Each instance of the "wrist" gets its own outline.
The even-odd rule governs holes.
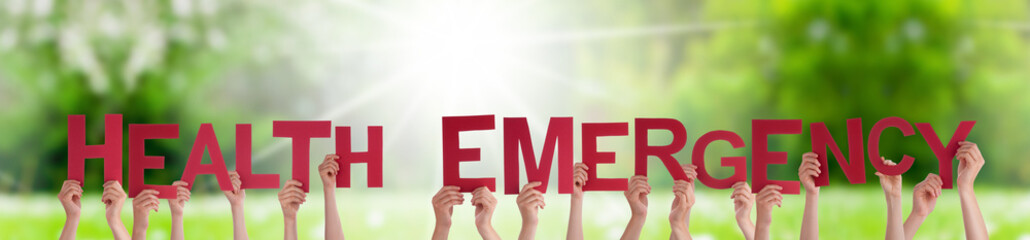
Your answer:
[[[148,227],[149,221],[145,218],[139,219],[141,218],[134,218],[133,224],[133,228],[136,229],[144,228]]]
[[[284,219],[289,221],[291,220],[295,220],[297,216],[297,213],[295,212],[290,212],[284,211],[283,213]]]
[[[492,229],[492,224],[490,220],[484,220],[480,221],[476,221],[476,226],[480,231],[490,229]]]
[[[910,213],[909,215],[909,219],[925,219],[928,215],[928,213],[920,211],[917,211],[913,209]]]
[[[899,202],[900,204],[901,200],[901,194],[895,194],[889,193],[885,195],[885,196],[888,203]]]
[[[437,219],[435,226],[436,229],[449,229],[451,225],[451,222],[448,220],[443,220]]]
[[[236,212],[241,212],[241,214],[244,210],[244,206],[243,203],[232,203],[230,204],[231,208],[231,211],[235,213]]]
[[[965,194],[973,194],[974,192],[974,188],[973,188],[971,183],[965,184],[961,183],[957,183],[959,184],[956,184],[957,191],[960,195]]]
[[[538,219],[536,218],[531,218],[523,217],[522,219],[523,227],[532,226],[536,226],[538,223]]]

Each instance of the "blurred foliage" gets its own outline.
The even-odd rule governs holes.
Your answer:
[[[606,42],[600,47],[582,47],[579,52],[584,74],[607,81],[618,94],[626,97],[584,104],[591,109],[614,109],[614,116],[640,116],[642,112],[659,115],[673,115],[687,126],[691,143],[704,132],[721,129],[735,131],[750,143],[750,119],[804,119],[806,125],[803,136],[771,136],[771,151],[789,151],[791,160],[810,150],[808,123],[825,122],[846,155],[846,118],[862,118],[865,137],[877,120],[898,115],[911,123],[930,122],[942,140],[948,140],[961,120],[976,120],[977,124],[968,140],[979,143],[989,163],[978,181],[1013,186],[1030,185],[1030,164],[1026,164],[1030,139],[1021,133],[1030,131],[1030,71],[1026,66],[1030,63],[1028,2],[1019,1],[909,0],[903,1],[731,0],[726,1],[667,1],[629,6],[599,7],[597,15],[614,16],[610,21],[636,26],[644,26],[673,23],[694,28],[653,38],[628,40],[633,44]],[[887,129],[880,152],[891,159],[900,159],[902,153],[916,157],[916,163],[905,175],[919,180],[929,172],[938,172],[937,160],[918,132],[903,138],[896,129]],[[714,145],[707,156],[710,166],[717,163],[719,156],[750,155],[750,146],[736,150]],[[777,179],[795,179],[799,160],[786,165],[770,167],[770,175]],[[847,182],[836,164],[831,162],[830,173],[835,182]],[[867,182],[875,177],[867,161]],[[678,155],[680,159],[689,159],[690,150],[685,150]],[[666,13],[668,9],[690,9],[684,12]],[[719,173],[727,173],[726,169],[713,169]]]
[[[801,118],[808,123],[825,122],[841,145],[845,144],[845,119],[862,117],[866,135],[877,119],[898,115],[912,123],[929,122],[947,140],[960,120],[978,120],[970,139],[980,143],[988,160],[981,182],[1013,186],[1030,185],[1030,136],[1030,93],[1028,2],[1015,0],[979,1],[970,0],[840,1],[811,0],[639,1],[612,0],[592,3],[558,2],[536,6],[565,15],[562,24],[620,29],[643,29],[631,37],[572,43],[570,56],[578,85],[599,86],[604,94],[584,88],[572,98],[584,118],[620,121],[633,117],[672,116],[686,123],[691,143],[703,132],[720,129],[735,131],[749,141],[750,118]],[[101,142],[103,113],[124,113],[127,123],[180,123],[180,140],[152,140],[147,154],[184,160],[199,123],[214,122],[225,156],[232,158],[232,124],[254,122],[254,136],[269,136],[271,118],[309,117],[334,106],[329,95],[338,94],[321,83],[343,77],[326,74],[337,62],[324,60],[342,55],[335,46],[375,40],[390,33],[353,12],[339,9],[342,5],[367,12],[371,5],[354,2],[243,0],[213,1],[176,0],[126,1],[0,0],[0,125],[5,126],[0,141],[0,192],[53,189],[65,175],[66,115],[87,114],[87,144]],[[937,170],[936,160],[920,136],[901,137],[894,129],[887,131],[881,151],[891,159],[907,153],[918,160],[908,175],[915,179]],[[793,159],[808,150],[808,132],[801,136],[773,136],[771,150],[790,151]],[[712,162],[722,155],[748,155],[749,150],[714,146],[708,156]],[[791,165],[770,167],[774,178],[793,179],[798,160]],[[342,62],[374,73],[383,69],[359,56]],[[154,182],[171,182],[182,170],[147,172]],[[87,179],[100,179],[99,165],[87,164]],[[830,169],[835,182],[845,181],[834,163]],[[271,142],[269,137],[254,137],[255,148]],[[277,161],[256,171],[285,167],[285,161]],[[167,169],[181,169],[185,161],[168,161]],[[339,21],[363,21],[353,26],[334,28]],[[333,38],[328,32],[344,32],[354,39]],[[388,1],[382,5],[405,5],[406,1]],[[681,160],[689,156],[689,148],[678,154]],[[347,92],[357,94],[365,89],[354,88]],[[340,85],[365,85],[357,81]]]
[[[304,69],[283,65],[282,59],[298,59],[295,45],[305,45],[284,32],[296,28],[297,23],[290,17],[295,10],[275,1],[118,1],[0,0],[0,105],[4,109],[0,116],[0,125],[6,126],[0,142],[0,191],[46,189],[60,185],[66,170],[66,115],[83,114],[87,115],[87,144],[98,144],[103,142],[103,114],[124,113],[124,132],[130,123],[180,123],[180,140],[154,140],[148,146],[148,155],[162,155],[170,159],[185,159],[199,124],[213,122],[221,140],[232,139],[233,124],[253,121],[262,124],[275,116],[291,114],[293,105],[280,101],[288,97],[301,102],[308,98],[301,94],[314,86],[303,81],[280,81],[301,75]],[[147,172],[157,183],[178,178],[185,161],[166,161],[166,168],[179,170]],[[102,180],[99,164],[87,164],[86,181]],[[222,144],[223,152],[230,159],[233,153],[231,144]],[[255,135],[266,133],[263,127],[254,127]],[[255,138],[255,145],[267,142],[268,138]],[[301,67],[309,62],[296,61]],[[266,70],[269,65],[279,67]]]

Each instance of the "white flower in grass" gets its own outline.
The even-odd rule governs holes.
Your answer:
[[[8,28],[0,31],[0,51],[6,51],[14,49],[18,42],[18,33],[12,28]]]
[[[136,41],[131,51],[130,56],[124,66],[123,75],[123,82],[125,80],[126,88],[130,90],[134,88],[137,80],[138,75],[151,66],[156,65],[162,59],[164,54],[166,41],[164,32],[155,27],[151,27],[144,30],[142,35]]]
[[[197,11],[206,16],[213,16],[215,12],[217,12],[218,5],[216,0],[196,0],[196,5]]]
[[[4,6],[7,12],[14,16],[18,16],[23,14],[26,10],[26,0],[7,0],[5,5]]]
[[[59,40],[59,45],[60,53],[63,62],[84,72],[87,76],[90,87],[97,93],[104,93],[109,87],[108,78],[100,63],[97,59],[92,48],[89,44],[87,38],[77,26],[73,25],[68,25],[62,31]]]
[[[48,16],[52,12],[53,4],[53,0],[33,0],[33,4],[32,11],[33,15],[37,17],[43,17]]]
[[[206,37],[209,47],[215,50],[224,50],[227,44],[227,40],[225,34],[219,29],[212,28],[207,31]]]
[[[192,15],[193,9],[193,4],[192,0],[172,0],[171,2],[173,13],[178,17],[188,17]]]

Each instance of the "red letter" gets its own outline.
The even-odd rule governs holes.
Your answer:
[[[871,131],[868,142],[868,148],[869,159],[876,170],[887,175],[900,175],[909,169],[912,165],[915,159],[906,154],[903,157],[900,163],[892,167],[886,165],[880,160],[879,143],[880,137],[883,131],[889,127],[895,127],[901,130],[904,136],[909,136],[915,133],[910,123],[899,117],[889,117],[879,120],[874,126]]]
[[[488,187],[490,191],[495,191],[495,182],[494,178],[460,178],[459,162],[480,161],[480,148],[460,148],[459,137],[459,133],[465,131],[486,130],[490,130],[494,129],[494,115],[480,115],[478,116],[443,117],[442,132],[443,144],[443,184],[446,186],[458,186],[461,192],[471,192],[475,189],[482,186]]]
[[[741,156],[721,158],[721,167],[734,167],[734,174],[726,179],[716,179],[709,175],[705,167],[705,152],[708,145],[714,141],[719,140],[723,140],[729,142],[733,148],[740,148],[746,145],[740,136],[733,132],[720,130],[706,133],[695,143],[692,154],[692,163],[697,166],[698,178],[705,185],[715,189],[723,189],[730,188],[736,182],[746,181],[747,175],[746,157]]]
[[[504,148],[505,194],[518,194],[520,190],[519,183],[519,147],[521,146],[528,182],[538,181],[543,183],[535,189],[546,194],[553,158],[557,150],[558,154],[559,173],[558,177],[560,194],[571,193],[572,189],[573,155],[572,151],[573,135],[572,125],[574,120],[570,117],[551,117],[546,134],[544,146],[539,165],[537,163],[526,118],[504,118]]]
[[[241,189],[255,189],[270,188],[275,189],[279,188],[279,174],[253,174],[252,169],[251,156],[252,152],[251,135],[251,124],[237,124],[236,129],[236,172],[240,175],[241,185]]]
[[[309,192],[309,150],[310,142],[311,138],[327,138],[331,137],[331,125],[330,121],[273,121],[273,137],[283,137],[292,138],[292,179],[300,181],[304,192]]]
[[[105,143],[102,145],[86,145],[85,122],[85,115],[68,115],[68,165],[67,174],[69,180],[76,180],[80,182],[80,185],[84,186],[84,169],[85,159],[92,158],[104,158],[104,182],[113,180],[122,183],[122,141],[123,137],[122,128],[122,115],[118,114],[107,114],[105,117]]]
[[[233,190],[232,184],[230,180],[224,160],[211,123],[203,123],[200,127],[182,176],[182,180],[189,183],[188,188],[192,188],[197,174],[214,174],[220,186],[220,190],[229,191]],[[207,149],[211,158],[211,164],[202,164],[202,158],[205,149]]]
[[[754,119],[752,122],[752,155],[753,193],[757,193],[767,185],[774,184],[782,187],[781,193],[786,194],[799,194],[799,181],[769,180],[767,174],[767,164],[785,164],[788,162],[787,157],[787,152],[768,152],[768,135],[777,134],[802,134],[802,120],[798,119],[792,120],[768,120]]]
[[[143,189],[154,189],[159,191],[158,198],[165,199],[175,199],[177,194],[175,186],[169,185],[146,185],[144,179],[144,169],[164,169],[164,156],[145,156],[145,139],[173,139],[178,138],[178,124],[129,124],[129,187],[128,197],[136,197]]]
[[[586,185],[582,186],[584,191],[623,191],[627,189],[628,181],[626,178],[597,178],[597,164],[610,164],[615,163],[615,152],[598,152],[597,147],[597,138],[603,136],[623,136],[628,135],[628,123],[623,122],[621,123],[582,123],[582,162],[588,166],[588,179]]]
[[[661,119],[637,118],[635,121],[635,175],[640,175],[647,176],[648,167],[647,162],[648,156],[655,156],[659,158],[671,175],[674,180],[686,180],[686,175],[679,163],[672,155],[682,150],[687,141],[687,134],[685,129],[680,121],[673,119]],[[671,144],[663,146],[652,146],[648,145],[648,132],[653,129],[661,129],[668,130],[673,136]]]
[[[336,179],[338,188],[350,188],[351,164],[358,163],[367,163],[367,187],[378,188],[383,187],[383,153],[382,126],[369,126],[367,129],[367,152],[353,152],[351,142],[351,131],[350,127],[336,127],[336,150],[337,154],[340,158],[337,160],[340,168]]]
[[[946,147],[944,147],[939,138],[929,123],[916,123],[916,126],[938,159],[939,163],[939,174],[943,182],[942,188],[947,189],[952,189],[952,160],[958,148],[958,142],[964,141],[972,129],[976,122],[974,121],[962,121],[959,125]]]
[[[816,186],[825,186],[829,184],[828,171],[827,147],[831,150],[844,173],[851,184],[856,184],[865,183],[865,177],[863,147],[863,134],[861,118],[847,119],[848,143],[850,160],[845,158],[837,144],[824,123],[814,123],[810,124],[812,151],[818,155],[818,160],[821,164],[820,169],[823,172],[815,178],[815,182]]]

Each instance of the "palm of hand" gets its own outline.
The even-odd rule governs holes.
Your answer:
[[[917,192],[914,196],[913,203],[913,213],[924,215],[928,214],[932,211],[934,207],[936,202],[936,198],[932,196],[927,191],[921,191],[917,190]]]

